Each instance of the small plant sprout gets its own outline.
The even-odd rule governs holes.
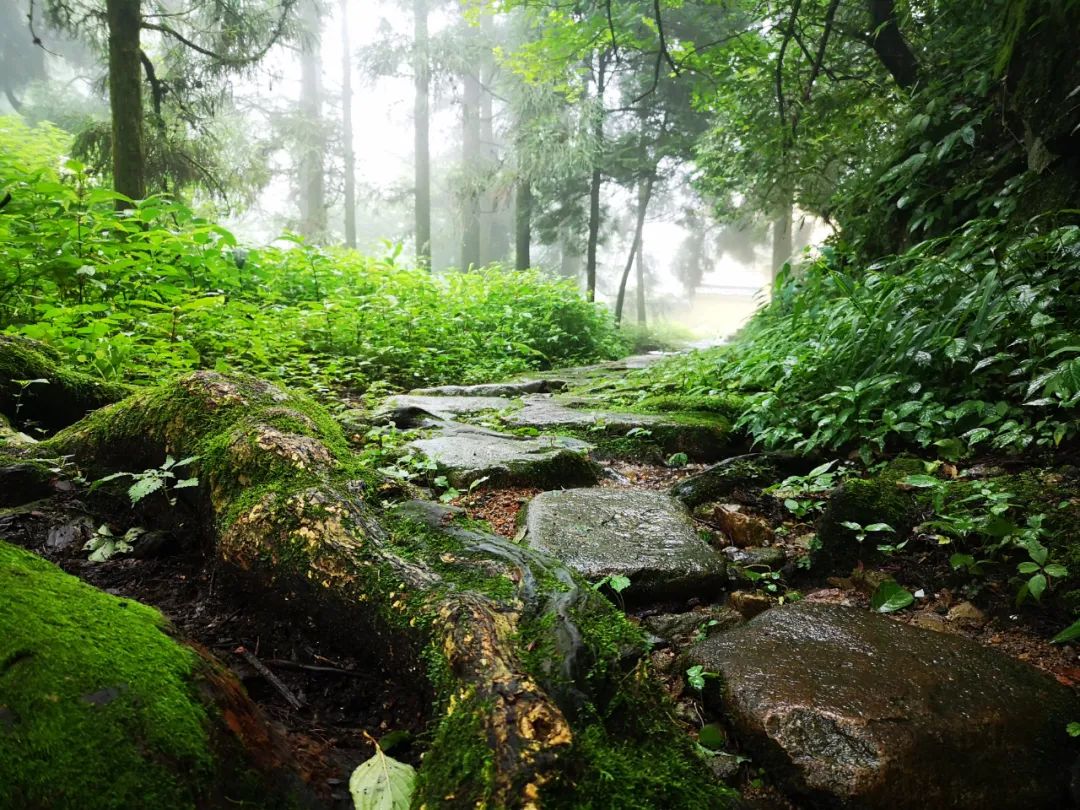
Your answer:
[[[856,541],[861,544],[870,534],[889,533],[894,533],[895,531],[889,524],[883,523],[874,523],[863,526],[862,524],[852,521],[844,521],[840,524],[855,533]],[[879,545],[878,550],[887,553],[894,552],[905,547],[907,540],[897,545]]]
[[[175,494],[176,490],[195,487],[200,483],[198,477],[178,478],[177,471],[181,468],[186,467],[198,459],[198,456],[191,456],[178,461],[169,454],[160,467],[149,469],[139,473],[127,472],[117,472],[94,481],[91,487],[91,492],[106,482],[126,477],[131,478],[133,482],[127,492],[133,507],[149,495],[159,490],[165,490],[170,505],[175,506],[177,501]]]
[[[720,678],[719,674],[715,672],[707,671],[703,665],[695,665],[688,668],[685,673],[687,682],[690,687],[698,691],[702,691],[705,687],[707,678]]]
[[[1019,563],[1017,569],[1020,574],[1029,578],[1021,586],[1017,594],[1016,601],[1017,606],[1023,604],[1029,596],[1039,603],[1044,592],[1052,587],[1055,579],[1061,579],[1068,576],[1068,569],[1063,565],[1049,561],[1049,552],[1047,548],[1036,540],[1031,540],[1021,546],[1027,551],[1030,559]]]

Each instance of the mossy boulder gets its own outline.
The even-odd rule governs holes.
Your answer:
[[[756,453],[730,457],[715,464],[703,472],[682,481],[671,489],[670,494],[692,508],[708,502],[726,500],[741,493],[746,495],[788,476],[810,468],[806,462],[794,456],[778,453]]]
[[[289,782],[282,742],[269,730],[236,681],[204,655],[171,639],[162,616],[150,607],[102,593],[27,552],[0,541],[0,807],[100,810],[138,807],[225,808],[249,803],[268,808],[297,807],[303,794]]]
[[[47,431],[55,431],[73,423],[91,411],[105,404],[118,401],[132,392],[127,386],[107,383],[64,368],[59,353],[42,343],[11,335],[0,335],[0,413],[12,419],[30,419]]]
[[[874,477],[849,479],[842,484],[829,499],[825,510],[818,523],[817,530],[820,546],[813,554],[813,566],[829,570],[848,571],[859,561],[868,562],[880,556],[876,546],[884,538],[891,542],[906,537],[917,523],[920,513],[916,495],[901,487],[900,481],[908,475],[923,471],[921,463],[909,464],[905,462],[893,464]],[[853,523],[863,527],[877,523],[885,523],[893,529],[892,533],[870,535],[860,542],[857,531],[844,523]]]

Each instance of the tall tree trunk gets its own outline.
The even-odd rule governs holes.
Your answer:
[[[348,0],[339,0],[342,54],[342,127],[344,170],[344,226],[346,247],[356,248],[355,152],[353,142],[351,59],[351,49],[349,33]]]
[[[899,29],[896,18],[894,0],[868,0],[871,31],[871,43],[875,53],[899,86],[906,89],[912,87],[918,79],[919,68],[917,59]]]
[[[418,267],[430,269],[432,264],[431,241],[431,203],[430,180],[429,116],[430,71],[428,31],[428,13],[427,0],[414,0],[414,85],[415,89],[414,112],[414,149],[415,181],[414,204],[416,254]]]
[[[143,110],[141,80],[142,66],[140,56],[141,0],[105,0],[109,37],[109,83],[112,141],[112,162],[114,190],[136,200],[146,197],[143,133]],[[118,203],[118,207],[127,207],[127,203]]]
[[[644,260],[643,237],[638,239],[638,249],[636,259],[636,313],[638,325],[646,325],[646,294],[644,264]]]
[[[621,323],[627,282],[635,260],[641,250],[643,229],[647,208],[650,201],[655,177],[651,171],[639,184],[636,222],[633,243],[619,285],[615,310],[615,323]]]
[[[480,120],[481,89],[479,77],[475,71],[469,70],[463,76],[462,115],[462,174],[465,186],[462,195],[462,234],[460,266],[463,270],[480,263],[480,222],[479,199],[476,180],[481,171]]]
[[[603,109],[606,80],[607,52],[601,52],[598,56],[593,78],[596,102],[598,107],[593,124],[593,133],[597,155],[594,159],[594,166],[590,181],[588,235],[586,259],[586,297],[589,302],[595,300],[597,264],[597,253],[601,214],[600,201],[602,178],[599,153],[602,149],[604,138],[604,116]]]
[[[325,237],[326,225],[324,144],[322,121],[322,99],[320,25],[317,7],[309,0],[302,9],[305,38],[301,53],[301,86],[300,107],[304,125],[309,131],[302,144],[299,170],[300,188],[300,233],[315,240]]]
[[[520,270],[528,269],[531,265],[531,232],[532,198],[531,184],[527,178],[519,178],[516,184],[515,199],[515,269]]]
[[[777,206],[772,223],[772,243],[771,280],[775,281],[783,265],[791,259],[793,250],[792,227],[792,201],[790,192],[785,190],[783,201]]]

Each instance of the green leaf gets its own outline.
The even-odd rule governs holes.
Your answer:
[[[608,579],[608,584],[615,593],[620,593],[629,587],[631,583],[631,581],[628,577],[620,575],[611,575]]]
[[[164,484],[165,479],[155,475],[149,475],[137,480],[128,490],[128,494],[132,504],[136,504],[150,494],[162,488]]]
[[[863,526],[857,522],[849,521],[841,521],[840,525],[845,527],[854,531],[863,531]]]
[[[1030,595],[1037,601],[1039,601],[1047,586],[1047,579],[1045,575],[1041,574],[1037,574],[1028,581],[1027,585]]]
[[[693,688],[697,690],[703,690],[705,686],[704,667],[701,665],[696,665],[686,669],[686,676],[688,684]]]
[[[1068,577],[1068,570],[1064,565],[1053,563],[1045,566],[1044,571],[1049,577],[1060,578]]]
[[[377,744],[374,755],[356,768],[350,777],[349,788],[356,810],[408,810],[415,789],[416,771],[412,766],[398,761],[384,754]]]
[[[1060,632],[1051,639],[1051,643],[1065,643],[1080,637],[1080,620],[1078,620]]]
[[[1067,733],[1072,737],[1080,737],[1080,722],[1071,722],[1067,724],[1066,729]]]
[[[699,732],[698,740],[699,744],[708,749],[714,751],[722,750],[727,745],[727,736],[722,726],[717,723],[709,723],[702,727]]]
[[[895,530],[889,524],[883,523],[874,523],[865,527],[866,532],[894,532]]]
[[[1019,574],[1032,574],[1037,572],[1040,570],[1040,566],[1033,562],[1023,562],[1018,565]]]
[[[199,480],[196,476],[191,478],[178,480],[173,486],[173,489],[189,488],[198,486]]]
[[[871,598],[870,607],[880,613],[891,613],[902,609],[912,604],[914,600],[914,596],[893,580],[886,580],[878,586]]]

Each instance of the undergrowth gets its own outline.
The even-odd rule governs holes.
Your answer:
[[[820,258],[779,279],[772,303],[759,312],[733,344],[676,358],[629,376],[615,396],[626,405],[662,395],[745,398],[737,426],[764,448],[790,448],[803,453],[856,450],[865,462],[904,448],[929,448],[948,460],[991,449],[1006,452],[1056,448],[1076,439],[1080,381],[1080,226],[1058,224],[1049,216],[1032,221],[1023,231],[1007,231],[1000,220],[974,220],[949,236],[928,241],[862,269],[838,249],[826,249]]]
[[[117,196],[78,162],[63,159],[66,135],[46,124],[32,129],[15,118],[0,118],[0,188],[13,196],[0,215],[0,329],[48,342],[84,370],[105,380],[156,381],[164,374],[202,368],[244,371],[311,389],[362,388],[374,380],[405,388],[423,384],[480,382],[530,370],[617,357],[626,345],[606,310],[583,300],[571,281],[555,281],[535,271],[515,272],[496,266],[438,277],[402,264],[398,245],[379,259],[344,250],[322,249],[288,235],[271,247],[245,249],[228,230],[168,198],[155,196],[117,213]]]

